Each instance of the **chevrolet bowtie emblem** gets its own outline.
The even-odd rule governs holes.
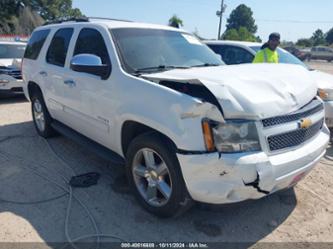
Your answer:
[[[305,129],[309,128],[312,124],[312,123],[311,119],[307,118],[305,119],[300,120],[298,124],[299,126],[300,127],[298,128]]]

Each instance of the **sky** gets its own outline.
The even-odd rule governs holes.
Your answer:
[[[193,32],[197,30],[201,37],[212,39],[217,37],[219,18],[215,15],[221,4],[221,0],[73,0],[73,7],[79,8],[87,16],[92,16],[116,18],[142,22],[161,24],[167,24],[170,17],[174,14],[178,15],[184,22],[184,29]],[[326,32],[333,27],[333,0],[319,0],[315,1],[307,0],[277,0],[273,1],[261,0],[249,0],[245,1],[229,0],[224,0],[227,7],[224,16],[222,33],[225,29],[226,19],[235,8],[240,4],[245,4],[252,9],[258,28],[258,34],[264,41],[272,31],[281,33],[282,40],[295,41],[300,38],[309,38],[315,30],[319,28]]]

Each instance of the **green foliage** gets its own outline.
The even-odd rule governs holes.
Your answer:
[[[333,28],[329,30],[326,34],[326,40],[328,44],[333,44]]]
[[[0,0],[0,33],[22,34],[22,32],[28,34],[36,27],[40,25],[45,21],[48,21],[56,19],[76,17],[81,17],[82,15],[81,11],[76,8],[72,9],[72,0],[5,0]]]
[[[317,29],[313,34],[311,38],[310,38],[312,41],[314,46],[322,45],[326,45],[326,41],[324,32],[321,29]]]
[[[302,38],[303,39],[299,39],[296,43],[296,46],[303,47],[312,47],[314,44],[312,39]]]
[[[295,46],[294,42],[290,41],[283,40],[280,45],[280,46],[284,48],[287,47],[294,47]]]
[[[47,0],[25,0],[26,3],[27,1],[27,5],[31,6],[33,10],[37,11],[41,16],[41,17],[47,21],[63,18],[79,17],[83,15],[82,14],[79,9],[73,9],[72,6],[72,0],[51,0],[53,1]]]
[[[238,29],[229,29],[223,34],[222,38],[225,40],[229,40],[246,41],[255,42],[260,40],[260,37],[255,37],[252,33],[248,31],[246,27],[241,27],[237,30]]]
[[[177,15],[173,15],[169,20],[169,24],[168,25],[172,27],[179,28],[182,26],[183,26],[183,22]]]
[[[231,30],[233,29],[238,30],[242,27],[246,28],[249,33],[254,34],[257,32],[257,26],[253,17],[253,13],[251,9],[244,4],[240,4],[237,8],[233,10],[229,17],[227,21],[227,30]]]

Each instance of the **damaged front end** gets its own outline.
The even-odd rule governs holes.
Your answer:
[[[155,83],[192,97],[197,100],[197,104],[184,108],[179,112],[180,118],[183,122],[201,122],[206,150],[198,151],[190,151],[178,148],[177,155],[186,186],[191,197],[197,201],[215,204],[231,203],[243,201],[249,199],[257,199],[285,188],[291,187],[307,174],[319,161],[325,152],[328,141],[329,133],[326,126],[317,126],[324,117],[324,111],[318,108],[321,104],[319,100],[313,99],[315,95],[315,90],[309,82],[307,94],[303,95],[303,91],[297,87],[292,88],[283,83],[285,90],[279,90],[276,86],[263,84],[257,96],[252,88],[252,93],[242,91],[243,84],[234,81],[240,88],[236,89],[229,80],[229,84],[214,84],[211,79],[192,79],[187,76],[192,73],[186,70],[173,70],[173,72],[143,75],[142,77]],[[298,120],[292,118],[303,117],[311,120],[314,125],[308,128],[312,131],[311,137],[299,128]],[[272,126],[264,127],[262,122],[266,120],[280,120],[278,128],[273,121]],[[274,144],[277,140],[289,133],[295,139],[288,139],[282,143]],[[254,83],[248,79],[247,84]]]

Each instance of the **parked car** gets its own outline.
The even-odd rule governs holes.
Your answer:
[[[12,93],[23,92],[23,83],[20,69],[21,65],[21,60],[23,56],[25,49],[25,43],[17,42],[6,42],[0,41],[0,93]]]
[[[292,187],[314,167],[325,153],[330,134],[324,122],[324,107],[322,101],[316,97],[317,87],[304,67],[284,65],[251,65],[225,66],[217,55],[190,33],[182,30],[164,26],[112,20],[87,19],[74,22],[65,22],[38,27],[33,33],[26,50],[23,62],[24,91],[31,104],[34,123],[39,135],[48,139],[56,130],[87,146],[116,163],[124,163],[132,190],[141,205],[149,211],[160,216],[172,216],[187,210],[194,201],[217,204],[238,202],[249,199],[257,199],[280,190]]]
[[[287,64],[294,64],[299,65],[303,67],[308,70],[311,76],[315,81],[318,87],[318,94],[324,101],[326,113],[326,124],[332,132],[333,126],[333,75],[309,68],[309,67],[297,58],[285,50],[280,48],[278,48],[279,57],[280,63]],[[262,44],[258,43],[247,42],[231,41],[206,41],[206,43],[213,51],[222,56],[223,59],[226,64],[230,65],[248,63],[252,63],[255,55],[261,48]]]
[[[295,47],[289,46],[291,47],[284,47],[284,49],[302,61],[304,61],[310,59],[311,53],[309,52],[304,51],[306,50],[301,50]]]
[[[327,60],[329,62],[333,61],[333,49],[329,47],[321,46],[316,46],[318,47],[313,47],[311,50],[311,54],[310,59],[317,60]]]

